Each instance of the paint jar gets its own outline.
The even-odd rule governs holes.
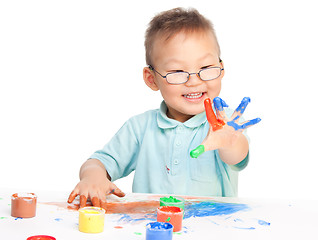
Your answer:
[[[35,235],[37,236],[32,236],[27,238],[27,240],[55,240],[57,239],[51,236],[43,235]]]
[[[175,206],[183,209],[184,211],[185,204],[185,200],[181,197],[172,196],[168,197],[164,197],[160,198],[160,206]]]
[[[36,210],[37,196],[33,193],[16,193],[11,196],[11,216],[14,217],[27,218],[31,218],[35,216],[36,214]]]
[[[168,222],[172,224],[173,226],[173,232],[178,232],[182,230],[183,211],[183,209],[178,207],[172,206],[162,206],[157,209],[157,221],[160,222]]]
[[[86,233],[98,233],[103,232],[104,228],[104,225],[105,211],[103,208],[95,207],[85,207],[80,209],[79,210],[79,231]]]
[[[151,222],[146,225],[146,240],[172,240],[173,230],[173,225],[169,223],[159,222]]]

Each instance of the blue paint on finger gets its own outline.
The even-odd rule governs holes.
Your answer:
[[[239,130],[243,130],[246,129],[246,128],[256,124],[262,120],[260,118],[256,118],[251,120],[250,120],[247,122],[243,124],[239,124],[234,121],[234,120],[227,122],[227,125],[232,127],[236,130],[235,131]]]
[[[247,122],[243,124],[242,125],[242,129],[246,129],[246,128],[256,124],[262,120],[260,118],[256,118],[251,120],[250,120]]]
[[[250,102],[250,98],[248,97],[244,97],[241,102],[240,104],[235,111],[240,112],[242,114],[243,114],[247,106]]]
[[[224,106],[225,107],[229,107],[228,106],[224,100],[219,97],[215,97],[213,100],[214,105],[215,109],[217,109],[219,111],[223,111]]]

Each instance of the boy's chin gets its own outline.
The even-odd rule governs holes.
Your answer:
[[[187,115],[189,115],[193,116],[201,113],[205,111],[204,109],[200,110],[194,110],[190,111],[192,110],[187,111]]]

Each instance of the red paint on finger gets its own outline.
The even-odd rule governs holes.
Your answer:
[[[93,197],[91,200],[91,201],[93,205],[93,206],[98,207],[100,207],[100,201],[98,197]]]
[[[87,198],[86,196],[82,195],[80,197],[80,207],[85,207],[86,206]]]
[[[74,192],[76,191],[71,191],[73,192],[69,195],[68,202],[68,203],[72,203],[77,195],[78,194]]]
[[[222,129],[225,124],[223,120],[217,119],[212,107],[211,99],[209,98],[208,98],[204,100],[204,104],[207,118],[214,132],[215,131],[221,129]]]

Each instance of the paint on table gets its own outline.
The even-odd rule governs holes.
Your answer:
[[[247,216],[253,212],[253,208],[247,204],[226,202],[220,201],[215,201],[214,198],[208,197],[180,196],[185,200],[185,204],[182,233],[189,232],[196,227],[192,225],[192,219],[203,219],[199,221],[206,221],[220,227],[225,226],[233,228],[248,229],[272,226],[270,224],[266,225],[260,220],[270,222],[261,216],[250,218],[241,216]],[[106,209],[106,219],[109,225],[120,226],[125,230],[128,225],[137,226],[142,223],[146,224],[151,221],[157,221],[157,216],[156,212],[159,205],[159,199],[165,196],[161,195],[153,194],[146,196],[142,194],[132,193],[134,194],[127,194],[124,198],[120,198],[113,196],[108,197]],[[42,204],[56,206],[58,210],[68,210],[70,213],[79,209],[79,199],[77,198],[73,203],[69,204],[66,202],[44,202],[38,204]],[[55,216],[52,221],[56,222],[54,219],[60,216]],[[242,221],[236,221],[239,217]],[[185,230],[185,226],[187,226],[188,230]],[[117,231],[122,231],[118,227]],[[187,225],[191,222],[191,226]],[[91,204],[89,201],[87,205]]]
[[[171,240],[173,235],[173,225],[169,223],[161,222],[151,222],[146,225],[146,240]]]
[[[173,226],[173,232],[178,232],[182,230],[183,211],[181,208],[173,206],[162,206],[157,209],[157,221],[160,222],[168,222],[172,224]]]
[[[36,210],[37,196],[33,193],[16,193],[11,196],[11,216],[17,218],[31,218],[35,216],[36,214]]]
[[[105,210],[101,208],[97,207],[86,207],[79,209],[79,231],[86,233],[98,233],[103,232],[104,228],[104,226]]]

